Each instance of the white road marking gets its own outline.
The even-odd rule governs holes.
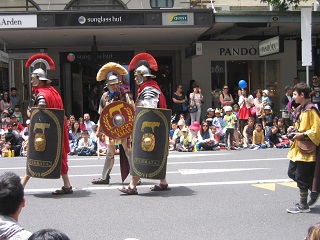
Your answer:
[[[234,181],[212,182],[187,183],[183,183],[169,184],[170,188],[189,187],[212,186],[223,185],[238,185],[265,183],[275,183],[292,182],[292,180],[290,179],[258,179],[260,180],[256,180]],[[117,189],[123,185],[119,185],[111,184],[113,185],[95,187],[91,187],[79,188],[80,189],[74,188],[75,192],[80,190],[85,191],[108,190],[113,190]],[[56,188],[52,189],[51,188],[49,189],[24,189],[25,193],[32,193],[47,192],[51,192],[56,190]],[[138,189],[143,189],[152,187],[154,185],[143,185],[145,184],[138,186]]]
[[[261,170],[268,170],[272,168],[235,168],[233,169],[179,169],[178,171],[183,175],[198,174],[213,173],[230,172],[246,171]]]
[[[258,159],[244,159],[224,160],[219,160],[199,161],[195,161],[175,162],[169,162],[166,164],[170,165],[189,164],[209,163],[222,163],[241,162],[246,162],[265,161],[272,161],[289,160],[286,158],[276,158],[264,159],[260,158]],[[69,168],[81,168],[98,167],[102,167],[105,165],[101,164],[95,164],[91,165],[74,165],[76,166],[69,165]],[[17,170],[26,169],[26,167],[7,167],[3,168],[0,168],[0,170]],[[114,166],[119,166],[119,164],[114,164]]]

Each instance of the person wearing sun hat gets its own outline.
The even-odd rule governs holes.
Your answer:
[[[262,116],[262,122],[263,128],[265,132],[265,134],[269,132],[270,128],[274,125],[275,121],[277,121],[277,120],[276,116],[272,113],[272,109],[271,106],[268,105],[264,107],[264,110],[265,114],[266,115]]]
[[[230,106],[225,106],[224,109],[225,112],[224,121],[225,122],[227,123],[225,127],[226,128],[225,135],[225,141],[227,149],[228,150],[232,149],[233,150],[237,149],[233,146],[233,143],[235,125],[237,120],[236,115],[232,114],[232,107]]]
[[[207,115],[206,120],[210,126],[211,128],[213,119],[215,116],[215,110],[212,108],[208,108],[207,111]]]
[[[1,114],[1,117],[2,129],[6,130],[8,125],[11,121],[9,114],[9,112],[6,108]]]
[[[190,132],[189,131],[187,126],[185,126],[181,129],[182,135],[180,138],[180,142],[177,148],[178,151],[181,152],[192,152],[194,147],[194,142],[192,140],[192,136]]]
[[[201,126],[199,122],[195,121],[189,126],[189,130],[192,136],[192,139],[195,145],[198,141],[198,133],[201,128]]]
[[[170,150],[172,150],[176,149],[176,144],[180,142],[180,138],[182,135],[181,129],[185,126],[186,126],[185,121],[186,120],[180,119],[177,124],[177,127],[174,132],[172,138],[169,142],[169,146],[171,146]]]
[[[264,105],[271,105],[271,101],[269,97],[269,91],[266,89],[262,91],[262,95],[261,100]]]
[[[223,136],[223,132],[222,131],[224,123],[223,122],[223,118],[221,112],[222,111],[218,108],[216,108],[214,113],[215,115],[215,116],[212,121],[212,125],[210,126],[215,126],[217,131],[217,133],[220,137]]]
[[[195,121],[189,126],[190,131],[191,130],[195,130],[193,131],[198,132],[199,131],[201,127],[199,122]]]

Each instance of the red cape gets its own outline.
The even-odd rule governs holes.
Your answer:
[[[36,95],[40,94],[45,98],[47,106],[47,108],[51,108],[64,109],[63,103],[60,94],[51,86],[46,86],[48,87],[36,88],[33,89]],[[62,158],[62,165],[63,165],[61,171],[62,174],[66,174],[68,171],[68,166],[63,164],[66,164],[67,160],[67,155],[70,151],[69,140],[69,136],[67,122],[65,117],[64,119],[64,133],[63,137]]]

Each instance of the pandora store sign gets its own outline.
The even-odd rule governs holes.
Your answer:
[[[248,48],[243,47],[239,48],[235,47],[229,48],[220,48],[220,56],[249,56],[249,55],[253,56],[257,55],[258,50],[253,46],[252,46]]]
[[[273,54],[279,53],[284,51],[284,42],[282,38],[279,37],[281,36],[278,36],[259,42],[259,56],[261,57]]]

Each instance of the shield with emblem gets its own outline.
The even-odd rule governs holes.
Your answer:
[[[134,113],[134,109],[131,105],[126,102],[119,101],[115,101],[107,105],[103,110],[100,115],[100,126],[105,134],[109,137],[113,139],[123,139],[129,137],[132,133],[133,129]]]
[[[60,178],[63,139],[64,127],[64,110],[49,108],[31,108],[31,114],[29,130],[29,136],[28,140],[29,142],[27,160],[27,175],[38,178],[56,179]]]
[[[133,135],[133,140],[131,162],[131,175],[151,179],[164,179],[166,174],[166,170],[168,150],[170,124],[171,110],[167,109],[152,108],[136,107]]]

